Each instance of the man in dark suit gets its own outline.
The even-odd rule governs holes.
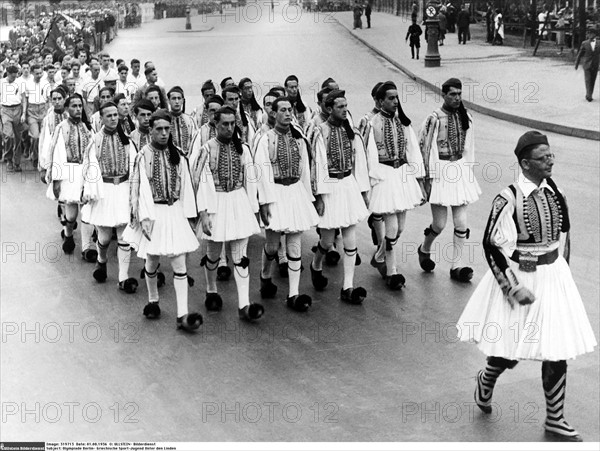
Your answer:
[[[367,28],[371,28],[371,18],[372,6],[371,4],[372,0],[369,0],[365,7],[365,14],[367,22]]]
[[[469,34],[470,18],[470,14],[463,3],[457,17],[457,22],[456,24],[458,28],[458,40],[459,44],[466,44],[467,38]]]
[[[576,59],[575,66],[576,71],[581,61],[584,72],[586,91],[586,100],[591,103],[596,79],[598,73],[600,60],[600,43],[598,37],[598,29],[593,29],[587,32],[589,38],[582,43]]]

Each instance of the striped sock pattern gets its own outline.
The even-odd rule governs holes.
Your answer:
[[[545,430],[556,435],[575,440],[580,438],[579,433],[567,423],[564,417],[564,408],[566,388],[566,362],[543,362],[542,367],[543,382],[546,401],[546,413]]]
[[[494,387],[498,377],[505,371],[506,367],[496,366],[488,363],[483,371],[481,369],[477,375],[477,386],[475,392],[475,400],[479,408],[486,413],[491,413],[491,403]]]

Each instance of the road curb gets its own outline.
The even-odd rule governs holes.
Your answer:
[[[196,33],[209,32],[213,30],[214,28],[214,26],[209,27],[211,28],[194,29],[188,30],[169,30],[166,32],[173,33]]]
[[[566,126],[562,125],[519,116],[489,108],[473,102],[463,101],[466,107],[483,114],[505,121],[518,124],[529,128],[551,132],[574,137],[600,141],[600,131],[591,130]],[[347,30],[350,35],[404,73],[410,78],[437,93],[441,93],[441,88],[418,76],[391,57],[360,37],[337,19],[334,19],[340,26]]]

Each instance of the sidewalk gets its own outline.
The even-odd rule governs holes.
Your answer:
[[[568,135],[591,139],[600,140],[600,83],[597,83],[593,102],[585,101],[584,75],[581,66],[576,72],[568,49],[563,59],[531,56],[533,48],[517,46],[491,46],[485,42],[485,24],[471,24],[472,40],[465,45],[459,45],[457,33],[447,33],[444,45],[439,47],[442,67],[426,68],[423,61],[428,47],[422,35],[420,60],[411,59],[410,48],[404,39],[411,22],[409,18],[383,13],[372,13],[372,29],[367,29],[365,19],[362,29],[353,30],[352,12],[339,12],[334,16],[340,24],[365,45],[418,82],[418,86],[403,86],[401,96],[405,98],[412,95],[418,95],[425,99],[423,87],[439,92],[442,83],[449,78],[456,77],[463,81],[463,99],[467,107],[485,114],[532,128]]]

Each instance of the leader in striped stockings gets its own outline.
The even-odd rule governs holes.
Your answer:
[[[515,151],[521,171],[516,182],[501,192],[494,201],[483,240],[483,246],[490,269],[478,285],[457,323],[461,341],[475,341],[481,351],[488,356],[486,368],[477,374],[475,401],[484,413],[492,412],[492,394],[498,377],[507,369],[513,368],[520,359],[542,361],[542,376],[547,408],[545,432],[561,440],[581,441],[581,435],[568,424],[564,417],[567,360],[592,351],[597,343],[582,301],[568,265],[570,220],[564,195],[551,178],[554,159],[546,136],[536,131],[529,131],[520,138]],[[492,324],[499,328],[499,335],[491,339],[485,335],[486,326]]]

